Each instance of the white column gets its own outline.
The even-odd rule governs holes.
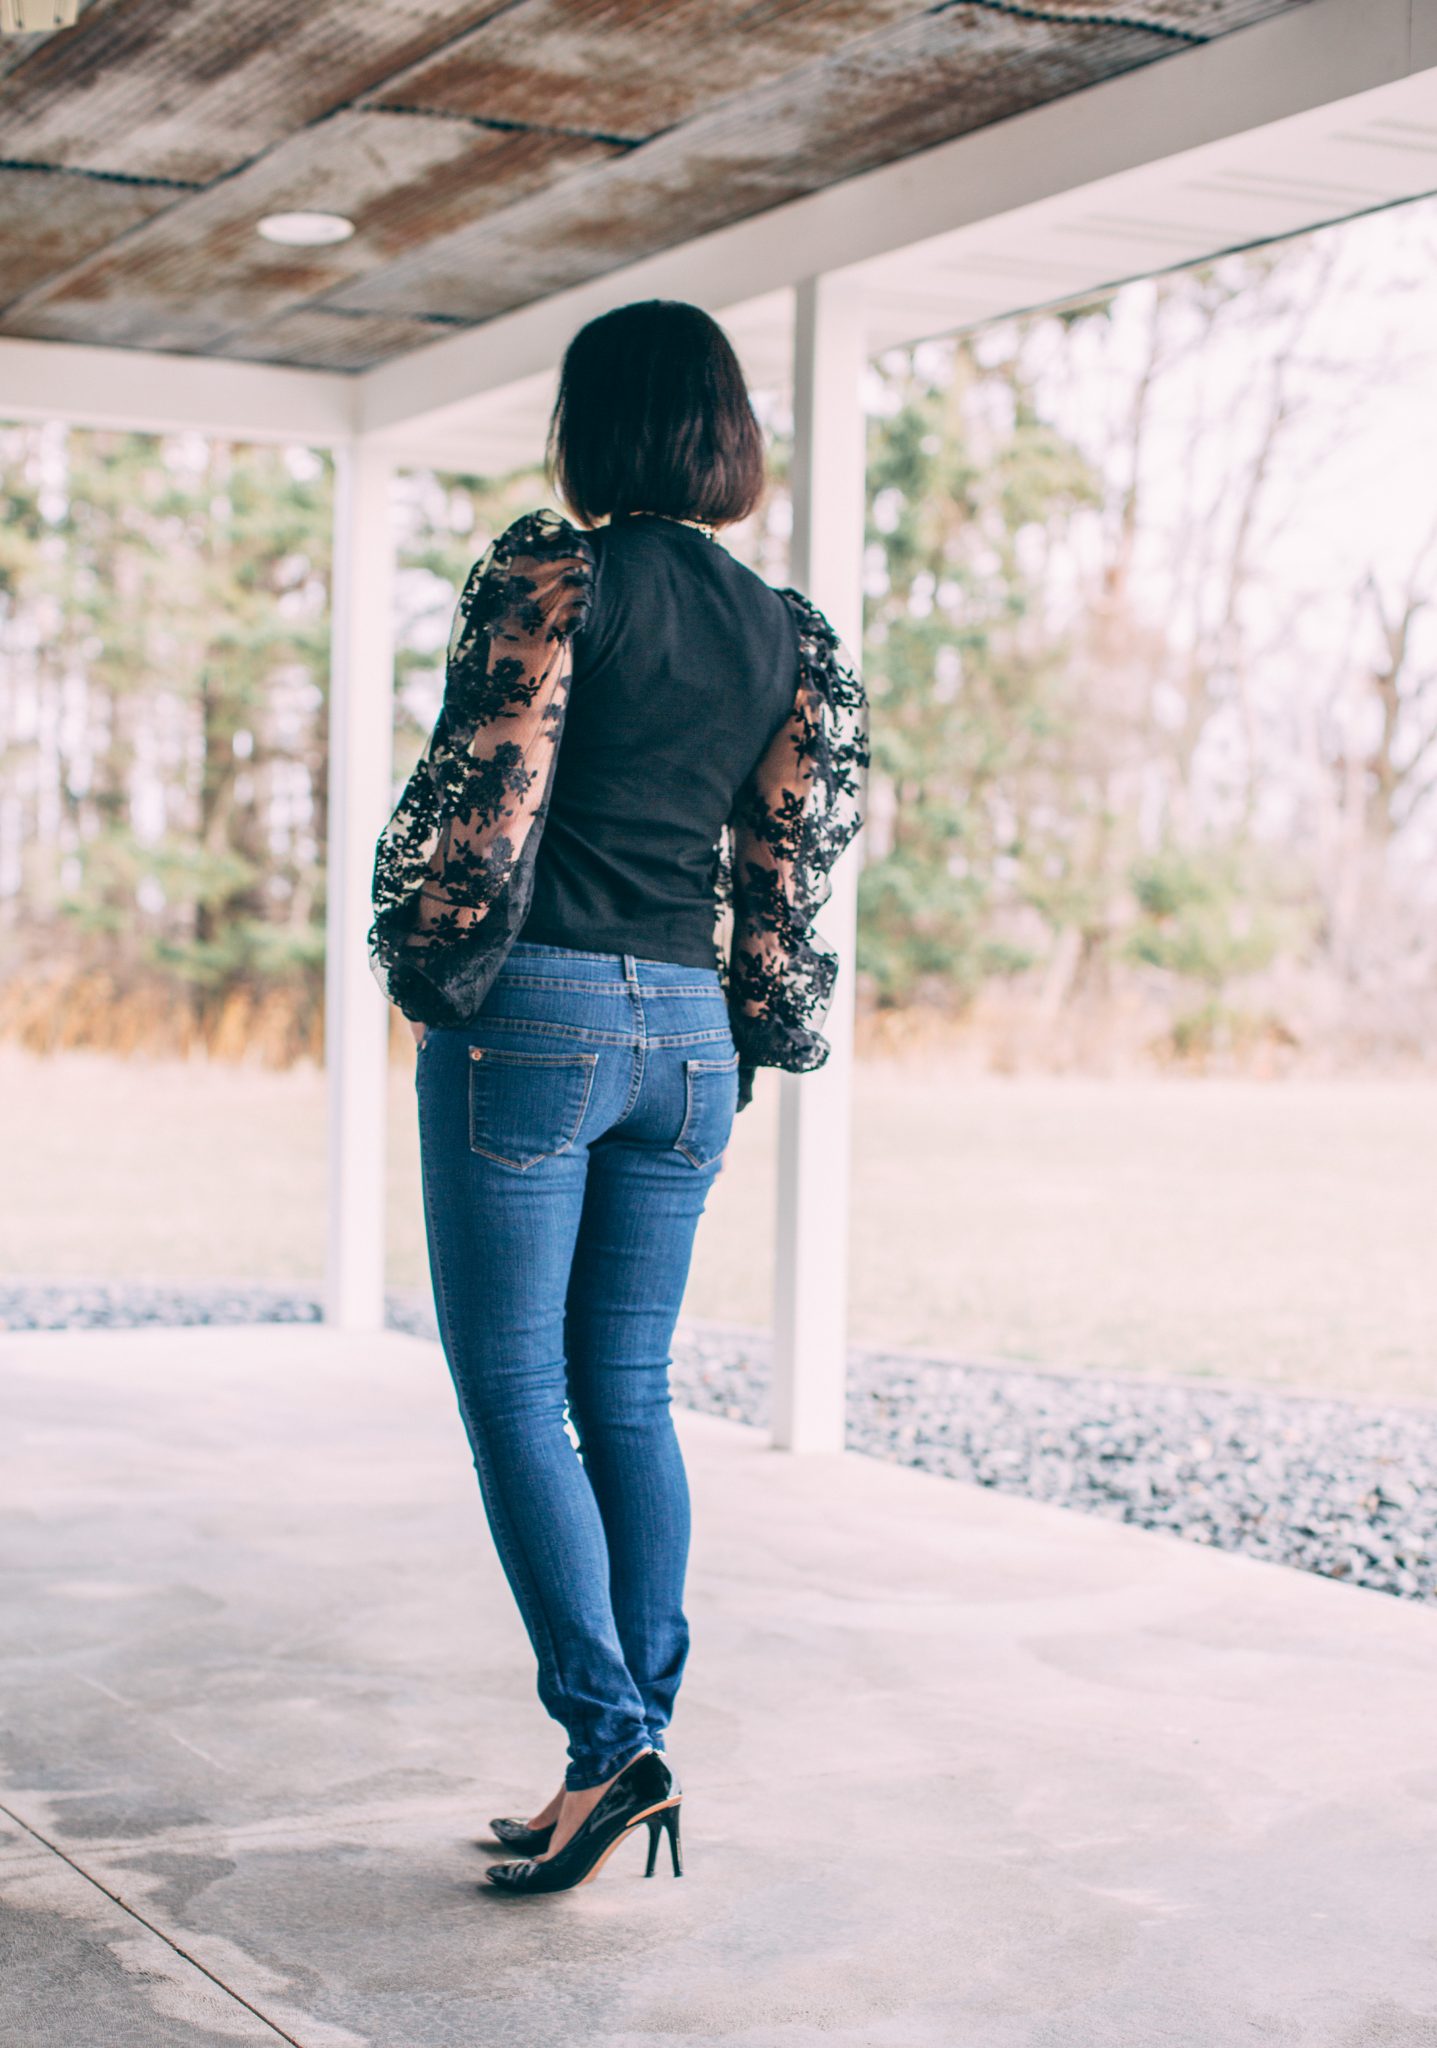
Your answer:
[[[839,955],[839,976],[824,1032],[833,1048],[823,1068],[807,1076],[781,1076],[774,1311],[774,1445],[792,1451],[834,1451],[843,1448],[848,1304],[848,1243],[851,1103],[858,850],[848,848],[834,870],[832,895],[817,921],[818,932]],[[856,660],[862,647],[862,568],[865,496],[865,433],[861,389],[866,353],[861,288],[849,277],[818,276],[798,284],[795,294],[792,582],[820,606]]]
[[[325,1314],[328,1324],[349,1331],[373,1331],[383,1325],[385,1265],[385,1182],[388,1006],[367,962],[367,935],[375,842],[392,808],[394,552],[390,516],[391,460],[359,439],[336,453],[332,639],[329,724],[325,1049],[328,1095],[328,1192]]]

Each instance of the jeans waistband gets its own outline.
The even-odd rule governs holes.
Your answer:
[[[582,950],[520,939],[511,944],[503,964],[512,965],[526,976],[543,975],[605,983],[626,981],[641,986],[670,987],[678,985],[721,987],[717,966],[702,966],[650,959],[632,954]]]

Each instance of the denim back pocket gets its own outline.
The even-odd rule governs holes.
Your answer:
[[[506,1048],[470,1047],[469,1132],[471,1151],[519,1172],[571,1147],[580,1129],[591,1090],[597,1054],[580,1051],[550,1053]]]
[[[738,1052],[724,1059],[685,1059],[686,1100],[684,1120],[674,1147],[696,1167],[707,1166],[724,1151],[730,1136],[736,1112],[738,1085]]]

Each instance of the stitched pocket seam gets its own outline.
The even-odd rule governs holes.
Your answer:
[[[469,1140],[471,1152],[522,1174],[544,1161],[571,1150],[582,1124],[591,1096],[598,1055],[590,1052],[542,1053],[522,1052],[508,1048],[470,1047],[471,1069],[468,1106],[469,1114]],[[560,1144],[527,1160],[516,1160],[477,1142],[474,1119],[474,1070],[482,1060],[495,1060],[502,1064],[547,1068],[577,1066],[583,1070],[584,1082],[577,1109],[567,1135]]]
[[[685,1087],[686,1095],[684,1120],[674,1146],[696,1169],[701,1169],[722,1155],[722,1148],[707,1159],[700,1159],[685,1142],[695,1112],[694,1078],[697,1073],[722,1073],[734,1071],[739,1063],[736,1051],[732,1057],[722,1060],[691,1059],[685,1061]]]

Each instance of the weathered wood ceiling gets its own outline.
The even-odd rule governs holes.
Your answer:
[[[817,0],[312,0],[89,0],[72,31],[0,42],[0,333],[356,371],[706,232],[1301,4],[1304,0]],[[358,226],[352,240],[325,249],[277,249],[255,233],[261,215],[300,208],[342,212]]]

